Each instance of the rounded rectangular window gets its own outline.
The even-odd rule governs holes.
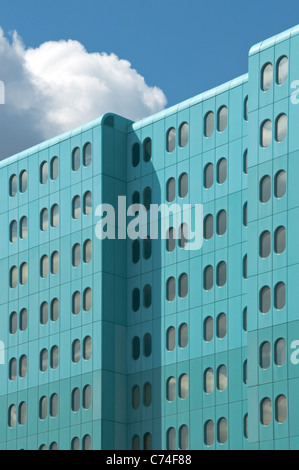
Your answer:
[[[187,347],[189,339],[188,338],[188,325],[185,323],[184,323],[180,326],[179,331],[179,345],[182,349]]]
[[[261,402],[261,421],[264,426],[269,426],[272,421],[272,403],[270,399],[268,398],[264,398]]]
[[[217,284],[219,287],[223,287],[226,283],[226,263],[222,261],[222,262],[219,263],[217,267]]]
[[[205,167],[204,172],[204,185],[206,189],[210,189],[213,184],[214,180],[214,167],[212,163],[208,163]]]
[[[214,219],[212,214],[209,214],[205,217],[204,222],[204,237],[206,240],[210,240],[213,236],[214,224]]]
[[[262,70],[262,89],[263,91],[267,91],[272,87],[273,83],[273,67],[272,63],[266,63]]]
[[[284,338],[280,338],[276,341],[275,346],[275,364],[280,367],[284,365],[286,362],[286,342]]]
[[[260,348],[260,365],[262,369],[266,370],[270,367],[271,363],[271,344],[267,341],[263,343]]]
[[[262,258],[266,258],[270,255],[271,249],[271,235],[269,231],[264,231],[260,236],[260,255]]]
[[[59,364],[59,351],[58,346],[53,346],[51,349],[51,368],[55,370],[58,366]]]
[[[27,190],[28,180],[28,174],[26,170],[23,170],[20,174],[19,180],[20,188],[20,192],[23,193]]]
[[[205,393],[210,394],[214,391],[214,372],[212,368],[210,368],[206,370],[204,376],[204,389]]]
[[[214,336],[214,321],[212,317],[210,316],[206,318],[204,322],[204,340],[208,342],[212,341]]]
[[[86,385],[83,390],[83,408],[87,410],[91,407],[92,401],[92,389],[90,385]]]
[[[167,349],[168,351],[172,351],[175,349],[176,343],[176,331],[174,327],[169,327],[167,331]]]
[[[284,282],[280,282],[276,284],[274,291],[274,298],[275,302],[274,302],[276,310],[280,310],[284,308],[286,303],[286,287]]]
[[[213,279],[213,268],[210,264],[210,266],[207,266],[204,271],[204,289],[207,290],[207,291],[212,289],[214,280]]]
[[[10,287],[12,288],[16,288],[18,281],[18,270],[16,266],[13,266],[10,270]]]
[[[277,228],[275,232],[275,251],[277,254],[281,254],[285,251],[286,247],[286,230],[284,226],[281,226]]]
[[[56,251],[52,253],[51,258],[51,271],[54,275],[58,273],[59,269],[59,253]]]
[[[84,244],[84,251],[83,258],[85,263],[87,264],[91,261],[92,257],[92,241],[90,240],[86,240]]]
[[[40,400],[40,411],[39,415],[41,420],[45,420],[47,418],[48,410],[48,401],[46,396],[43,396]]]
[[[205,117],[205,132],[204,130],[205,137],[210,138],[214,131],[214,125],[215,117],[213,112],[211,111],[207,113]]]
[[[146,138],[143,143],[143,158],[144,162],[149,162],[151,158],[152,154],[152,142],[150,138]]]
[[[42,231],[46,231],[48,228],[49,222],[48,213],[48,209],[44,208],[41,212],[40,219],[40,227]]]
[[[143,353],[144,357],[150,357],[152,353],[152,338],[151,334],[148,333],[144,335],[143,342]]]
[[[87,288],[86,290],[85,288],[84,294],[83,305],[84,311],[88,312],[91,308],[92,304],[92,292],[91,288]]]
[[[176,196],[176,181],[174,178],[170,178],[167,182],[167,201],[172,203]]]
[[[17,222],[18,221],[14,220],[10,223],[10,241],[11,243],[15,243],[17,240],[18,233],[17,226]]]
[[[172,301],[173,301],[176,295],[176,282],[174,277],[170,277],[167,281],[167,300],[171,302]]]
[[[185,122],[180,126],[179,143],[179,144],[181,148],[185,147],[188,143],[189,135],[189,127],[187,123]]]
[[[23,216],[20,221],[20,235],[21,239],[26,239],[28,235],[28,220],[26,216]]]
[[[83,150],[83,163],[85,167],[89,166],[91,162],[92,158],[92,149],[91,142],[90,144],[89,142],[85,144]]]
[[[228,121],[228,110],[226,106],[223,106],[219,109],[218,114],[218,130],[219,132],[223,132],[226,129]]]
[[[179,194],[180,198],[183,198],[187,196],[188,192],[188,174],[186,173],[182,173],[179,179]]]
[[[136,142],[132,147],[132,165],[133,167],[137,167],[140,161],[140,144]]]
[[[72,255],[72,263],[74,267],[78,267],[80,265],[81,261],[81,247],[78,243],[73,246]]]
[[[282,170],[275,174],[275,196],[278,198],[280,198],[284,196],[286,192],[286,172],[283,170]]]
[[[81,154],[80,150],[81,149],[77,147],[73,150],[72,155],[72,170],[74,171],[78,171],[80,167]]]
[[[54,204],[51,209],[51,224],[54,228],[58,226],[59,222],[59,206],[56,204]]]
[[[167,382],[167,400],[171,402],[174,401],[174,400],[176,396],[176,380],[174,377],[170,377]]]
[[[217,234],[220,236],[224,235],[226,233],[227,227],[227,214],[225,210],[222,210],[218,212],[217,217]]]
[[[224,158],[223,158],[218,162],[217,167],[217,180],[218,184],[222,184],[226,181],[227,177],[227,160]]]
[[[132,406],[135,410],[139,408],[140,404],[140,387],[137,385],[135,385],[132,390]]]
[[[167,432],[167,450],[176,450],[176,432],[175,428],[171,427],[173,428],[169,428]]]
[[[276,123],[276,138],[277,142],[282,142],[287,136],[287,118],[286,114],[282,114],[277,118]]]
[[[188,396],[189,392],[189,378],[187,374],[182,374],[179,380],[179,395],[181,399],[185,399]]]
[[[287,56],[284,56],[280,58],[277,63],[277,84],[281,86],[282,85],[287,81],[288,77],[289,61]]]
[[[279,423],[284,423],[287,419],[287,399],[285,395],[281,395],[276,398],[276,421]]]
[[[90,191],[88,191],[84,194],[83,201],[84,213],[85,215],[89,215],[91,213],[92,207],[92,195]]]
[[[10,196],[13,197],[17,194],[17,190],[18,184],[17,177],[15,174],[10,177],[9,192]]]
[[[271,306],[271,291],[269,286],[265,286],[261,289],[260,294],[260,311],[265,314],[270,310]]]
[[[188,448],[189,442],[189,430],[187,426],[185,425],[184,425],[180,427],[179,432],[179,439],[180,449],[185,450]]]
[[[205,423],[205,430],[204,434],[205,440],[205,445],[209,447],[211,447],[214,443],[215,439],[214,422],[210,420]]]
[[[180,275],[179,280],[179,296],[180,298],[184,298],[187,296],[188,292],[188,275],[185,273],[184,273]]]
[[[48,180],[48,162],[45,161],[41,164],[40,169],[40,183],[44,185]]]
[[[56,180],[58,178],[59,172],[59,161],[57,157],[53,157],[51,160],[51,178],[52,180]]]
[[[176,131],[173,127],[169,129],[167,133],[167,152],[171,153],[172,152],[174,151],[176,144]]]
[[[261,146],[264,148],[268,147],[272,142],[272,122],[269,120],[265,120],[267,121],[264,121],[261,127]]]
[[[78,412],[80,408],[81,395],[80,390],[79,388],[75,388],[72,392],[72,411],[74,412]]]
[[[73,217],[74,219],[78,219],[80,217],[81,213],[81,204],[80,195],[79,197],[78,195],[73,198],[72,207],[72,211]]]
[[[221,445],[222,444],[226,443],[228,436],[228,430],[227,421],[225,418],[221,418],[218,422],[218,441]]]

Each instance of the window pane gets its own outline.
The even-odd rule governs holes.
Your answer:
[[[83,356],[85,360],[89,360],[91,358],[92,354],[92,340],[90,336],[88,336],[84,338],[83,347]]]
[[[56,180],[58,176],[59,172],[59,162],[57,157],[53,157],[51,161],[51,178],[52,180]]]
[[[280,58],[277,64],[277,81],[278,85],[282,85],[287,81],[288,77],[288,67],[289,67],[288,63],[288,59],[285,55],[284,57]]]
[[[212,163],[210,163],[206,165],[204,172],[204,185],[206,189],[208,189],[213,185],[214,177],[214,167]]]
[[[40,369],[43,373],[44,372],[48,369],[48,351],[47,349],[43,349],[40,354]]]
[[[152,352],[152,338],[151,334],[148,333],[144,335],[143,342],[143,355],[146,357],[150,357],[150,356]]]
[[[265,342],[261,345],[260,350],[260,364],[261,368],[265,370],[269,368],[271,363],[271,346],[269,342]]]
[[[86,312],[90,310],[92,305],[92,292],[91,288],[86,288],[84,292],[84,296],[83,307]]]
[[[51,368],[55,370],[58,367],[59,363],[59,350],[57,346],[53,346],[51,350]]]
[[[227,177],[227,160],[224,158],[218,162],[217,169],[217,181],[219,184],[223,184],[226,181]]]
[[[222,313],[218,316],[217,323],[217,334],[218,338],[222,339],[226,336],[227,330],[227,318],[225,314],[223,313]]]
[[[20,359],[19,370],[19,374],[21,378],[25,378],[27,374],[27,357],[26,355],[22,355]]]
[[[8,422],[10,428],[12,428],[16,426],[17,412],[16,407],[15,405],[11,405],[9,409],[9,413]]]
[[[44,302],[41,304],[40,311],[40,321],[42,325],[43,325],[47,324],[48,320],[48,302]]]
[[[175,349],[176,343],[176,331],[174,327],[170,327],[167,331],[167,347],[168,351],[172,351]]]
[[[272,420],[272,404],[270,399],[268,398],[266,398],[262,400],[261,405],[261,420],[262,424],[266,426],[270,425],[270,424]]]
[[[26,308],[25,308],[21,310],[20,315],[20,330],[22,331],[26,331],[28,324],[28,312]]]
[[[262,125],[261,132],[261,143],[262,147],[266,148],[267,147],[272,143],[272,123],[270,120],[266,120]]]
[[[58,320],[59,316],[59,300],[56,298],[54,298],[51,302],[51,320],[54,322]]]
[[[209,214],[205,217],[204,222],[204,238],[207,240],[211,239],[213,235],[213,215]]]
[[[212,289],[213,285],[213,267],[211,266],[207,266],[204,271],[204,289],[207,290],[208,290]]]
[[[207,317],[204,323],[204,337],[205,341],[209,342],[213,340],[214,334],[214,322],[212,317]]]
[[[188,448],[189,442],[189,431],[187,426],[186,425],[182,425],[184,426],[181,426],[179,431],[180,435],[179,437],[180,445],[180,449],[184,450]]]
[[[18,270],[16,266],[13,266],[10,271],[10,286],[11,288],[15,288],[17,286],[18,280]]]
[[[172,227],[168,229],[166,236],[167,240],[166,243],[166,247],[168,252],[172,252],[175,248],[176,245],[175,232],[173,227]]]
[[[167,300],[169,301],[173,301],[175,297],[176,293],[176,282],[174,277],[172,277],[167,280]]]
[[[46,396],[45,396],[40,399],[40,419],[45,420],[47,418],[48,410],[48,401]]]
[[[214,391],[214,372],[212,368],[210,368],[206,370],[204,376],[204,389],[205,393],[210,394]]]
[[[279,254],[283,253],[286,248],[286,230],[284,226],[281,226],[277,228],[275,232],[275,251],[278,255]]]
[[[152,300],[152,289],[151,285],[147,284],[149,285],[144,286],[143,293],[143,304],[145,308],[149,308],[151,306]]]
[[[138,262],[140,258],[140,241],[136,239],[132,243],[132,261],[134,264],[138,263]]]
[[[188,343],[188,325],[185,323],[181,325],[179,329],[179,345],[182,349],[183,348],[187,347]]]
[[[265,91],[269,90],[272,86],[273,82],[273,66],[271,63],[267,63],[264,67],[262,71],[262,90]]]
[[[73,171],[77,171],[78,170],[80,166],[80,162],[81,154],[80,150],[78,147],[74,149],[72,155],[72,167]]]
[[[173,428],[168,429],[167,434],[167,450],[175,450],[176,448],[176,432],[175,428],[171,427]]]
[[[188,275],[185,273],[183,273],[179,278],[179,294],[180,298],[184,298],[187,296],[188,292]]]
[[[90,191],[87,191],[84,195],[83,205],[84,209],[84,213],[85,215],[89,215],[91,213],[92,207],[92,195]]]
[[[58,414],[59,400],[58,396],[56,393],[52,395],[50,399],[50,413],[51,417],[55,418]]]
[[[167,133],[167,150],[170,154],[173,150],[174,151],[176,144],[176,131],[174,128],[170,128]]]
[[[78,219],[80,217],[81,213],[81,205],[80,196],[75,196],[73,199],[73,217],[74,219]]]
[[[283,308],[284,308],[286,301],[286,288],[285,283],[281,282],[275,285],[275,308],[279,310]]]
[[[84,166],[89,166],[91,162],[92,158],[92,147],[90,143],[86,143],[84,147],[83,156],[83,162]]]
[[[24,425],[26,423],[27,419],[27,406],[25,402],[21,402],[19,406],[19,423],[20,425]]]
[[[247,226],[247,215],[248,207],[247,202],[246,202],[243,207],[243,222],[244,226],[248,227]]]
[[[262,203],[266,203],[270,200],[271,196],[271,179],[269,175],[267,175],[263,177],[260,184],[260,199]]]
[[[175,399],[176,395],[176,379],[173,377],[172,377],[168,379],[167,384],[167,400],[171,402]]]
[[[228,110],[226,106],[223,106],[218,112],[218,130],[219,132],[223,132],[226,129],[228,120]]]
[[[224,418],[223,418],[219,420],[218,425],[218,441],[220,444],[224,444],[227,440],[227,432],[228,434],[227,426],[227,420]]]
[[[137,385],[133,387],[132,392],[132,406],[135,410],[139,408],[140,404],[140,387]]]
[[[148,237],[145,239],[143,239],[143,258],[146,260],[150,259],[152,251],[151,250],[151,241],[150,236],[146,236]]]
[[[287,117],[285,114],[281,114],[278,118],[276,122],[276,140],[279,142],[281,142],[286,138],[287,134]]]
[[[10,334],[14,335],[17,331],[18,325],[18,319],[17,314],[16,312],[12,312],[10,316]]]
[[[52,227],[57,227],[59,223],[59,206],[56,204],[54,204],[51,209],[51,223]]]
[[[226,283],[226,263],[224,262],[220,262],[217,267],[217,285],[220,287],[224,286]]]
[[[247,149],[244,153],[243,158],[243,170],[246,175],[248,172],[248,151]]]
[[[72,392],[72,411],[77,412],[80,408],[80,392],[79,388],[75,388]]]
[[[176,194],[176,181],[174,178],[170,178],[167,182],[167,200],[168,202],[172,202],[175,198]]]
[[[188,230],[188,225],[185,223],[184,223],[180,225],[179,230],[179,247],[181,248],[185,248],[185,247],[188,243],[188,237],[189,239]]]
[[[41,211],[41,230],[44,231],[48,229],[48,222],[49,224],[48,217],[48,211],[46,208]]]
[[[180,127],[179,145],[183,148],[184,147],[188,144],[189,134],[189,127],[187,123],[185,121]]]
[[[16,175],[12,175],[10,179],[10,196],[13,197],[16,195],[17,191],[17,177]]]
[[[217,387],[218,385],[218,390],[222,391],[226,390],[227,386],[227,369],[225,365],[223,365],[219,367],[218,372],[218,379]]]
[[[92,257],[92,244],[91,240],[86,240],[84,244],[84,254],[83,258],[85,263],[89,263],[91,261]]]
[[[10,361],[9,366],[9,376],[10,380],[14,381],[16,379],[17,375],[17,360],[14,358],[13,357]]]
[[[214,131],[214,113],[212,112],[208,112],[205,118],[205,135],[208,139],[213,133]]]
[[[41,184],[45,184],[47,182],[48,178],[48,161],[47,163],[46,161],[42,163],[40,169],[40,180]]]
[[[26,170],[23,170],[20,175],[20,192],[23,193],[27,190],[28,179],[28,175]]]
[[[143,145],[143,156],[144,162],[149,162],[151,158],[152,154],[152,142],[150,138],[148,138],[144,140]]]
[[[136,435],[134,437],[133,435],[132,442],[132,450],[140,450],[140,437]]]
[[[150,187],[146,187],[143,192],[143,204],[148,212],[148,210],[150,210],[151,201],[152,197],[152,191]]]
[[[134,337],[132,341],[132,358],[137,361],[140,356],[140,341],[139,337]]]
[[[92,450],[92,440],[90,435],[86,435],[83,437],[82,450],[88,451]]]
[[[72,257],[73,261],[73,265],[74,267],[78,267],[80,265],[81,259],[81,248],[80,244],[75,244],[73,247],[73,255]]]
[[[217,234],[221,236],[225,234],[227,229],[227,214],[225,210],[223,210],[219,212],[217,216]]]
[[[188,375],[184,374],[180,377],[179,388],[179,395],[181,399],[185,399],[188,396],[189,392],[189,380]]]
[[[271,249],[271,235],[269,231],[266,231],[262,233],[260,237],[260,255],[262,258],[266,258],[270,255]]]
[[[136,312],[139,310],[140,306],[140,290],[137,288],[135,288],[132,292],[132,309],[135,313]]]
[[[28,221],[26,216],[25,216],[21,218],[20,223],[20,236],[22,239],[26,239],[28,235]]]
[[[283,366],[286,362],[286,342],[284,338],[281,338],[277,340],[275,344],[275,362],[277,366]]]
[[[248,120],[248,96],[247,96],[244,101],[244,118],[247,122]]]
[[[140,193],[138,191],[134,191],[134,193],[132,195],[132,204],[140,204]]]
[[[271,307],[271,291],[269,287],[270,286],[266,286],[262,288],[260,292],[260,311],[263,313],[268,313]]]
[[[212,446],[214,443],[215,438],[214,433],[214,425],[213,421],[210,420],[205,423],[205,445],[208,446]]]
[[[59,269],[59,254],[56,250],[51,256],[51,271],[54,275],[58,273]]]
[[[74,363],[78,363],[80,361],[81,357],[81,345],[79,340],[78,339],[74,341],[72,347],[72,360]]]
[[[74,451],[79,451],[80,449],[80,441],[78,437],[74,437],[76,438],[73,438],[71,445],[71,449]]]
[[[150,433],[146,433],[144,436],[144,450],[152,450],[152,437]]]
[[[86,385],[83,390],[83,407],[84,409],[88,409],[91,407],[92,401],[92,389],[90,385]]]
[[[72,301],[73,307],[73,313],[74,315],[78,315],[80,313],[81,307],[81,295],[79,291],[76,291],[73,295],[73,303]]]
[[[24,285],[28,282],[28,264],[23,262],[20,268],[20,282],[23,286]]]
[[[143,402],[146,407],[150,406],[152,402],[152,385],[148,382],[144,384],[143,391]]]
[[[179,196],[182,198],[186,197],[188,193],[188,174],[186,173],[184,173],[180,176],[179,181]]]
[[[275,196],[278,198],[280,198],[284,196],[286,192],[286,172],[283,170],[277,173],[275,177]]]
[[[17,239],[18,234],[17,229],[17,222],[14,220],[13,220],[10,225],[10,241],[11,243],[15,243]]]
[[[132,165],[133,167],[137,167],[140,161],[140,147],[139,143],[135,143],[132,148]]]
[[[276,418],[277,422],[282,423],[283,423],[286,421],[287,417],[287,401],[286,396],[282,395],[281,395],[277,397],[276,402]]]

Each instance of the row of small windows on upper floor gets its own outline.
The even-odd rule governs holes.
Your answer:
[[[218,420],[217,425],[217,437],[218,443],[223,444],[227,443],[228,435],[228,424],[226,418],[223,417]],[[209,447],[213,445],[215,438],[214,423],[211,419],[205,422],[204,429],[204,441],[205,445]],[[182,426],[179,430],[179,448],[183,450],[187,449],[189,444],[189,431],[187,426]],[[167,450],[176,450],[177,446],[176,437],[176,429],[172,427],[167,430]]]
[[[227,127],[228,121],[228,110],[226,106],[222,106],[218,109],[217,116],[217,129],[220,133],[224,132]],[[204,122],[204,134],[207,138],[211,137],[214,132],[215,126],[215,116],[214,112],[210,111],[205,115]],[[176,140],[177,133],[175,127],[168,128],[166,135],[166,148],[168,153],[172,153],[175,149],[177,144]],[[189,126],[187,122],[183,122],[179,127],[179,139],[178,144],[180,148],[186,147],[189,141]],[[143,142],[143,159],[146,163],[151,159],[152,153],[152,142],[150,138],[146,138]],[[131,159],[133,167],[137,167],[140,161],[140,144],[137,142],[133,144],[132,149]],[[244,101],[244,119],[248,121],[248,97],[246,97]]]
[[[86,167],[90,165],[92,158],[92,147],[90,142],[87,142],[83,147],[83,165]],[[80,168],[81,162],[81,149],[77,146],[72,152],[72,170],[76,171]],[[54,156],[50,162],[50,177],[53,181],[57,179],[59,175],[59,161],[57,156]],[[47,183],[49,175],[49,165],[47,161],[43,161],[40,165],[40,183],[43,185]],[[9,183],[9,193],[12,198],[17,194],[18,188],[18,178],[16,174],[12,174],[10,178]],[[28,174],[26,170],[22,170],[19,175],[19,184],[20,192],[23,193],[27,190],[28,182]]]
[[[276,81],[277,85],[282,85],[286,82],[288,78],[289,66],[289,61],[287,56],[282,56],[277,60],[276,67]],[[273,85],[274,78],[273,67],[273,63],[269,62],[263,66],[261,74],[261,87],[262,91],[267,91],[271,89]]]
[[[42,396],[39,401],[39,416],[40,420],[46,420],[49,414],[51,418],[57,418],[59,411],[59,397],[57,393],[53,393],[50,397],[48,405],[48,396]],[[8,426],[13,429],[17,423],[22,426],[26,424],[27,420],[27,405],[24,401],[19,404],[18,408],[15,404],[10,405],[8,412]],[[92,402],[92,390],[90,385],[85,385],[82,391],[82,407],[86,410],[90,409]],[[78,388],[74,388],[71,394],[71,408],[74,413],[78,412],[81,406],[81,390]]]
[[[83,437],[82,442],[82,450],[84,451],[88,451],[92,450],[92,440],[91,435],[87,434]],[[71,442],[71,444],[70,449],[73,450],[77,451],[81,449],[81,445],[79,437],[74,437]],[[56,442],[52,442],[49,447],[50,452],[51,451],[55,451],[59,450],[58,443]],[[41,451],[47,451],[48,449],[47,445],[44,444],[39,447],[40,452]]]

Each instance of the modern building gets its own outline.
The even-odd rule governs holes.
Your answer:
[[[112,114],[0,162],[0,282],[1,288],[0,315],[2,350],[0,390],[0,449],[7,449],[278,449],[299,449],[299,351],[299,242],[297,234],[299,227],[299,89],[299,26],[250,49],[249,74],[136,123]],[[127,204],[142,203],[149,210],[150,204],[203,204],[203,244],[200,250],[187,250],[184,237],[175,240],[171,228],[169,239],[132,240],[125,236],[101,240],[95,234],[100,217],[96,209],[102,203],[118,206],[118,196],[127,196]],[[107,230],[119,229],[119,217]]]

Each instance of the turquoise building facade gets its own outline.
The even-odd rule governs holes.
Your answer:
[[[62,450],[121,449],[217,450],[299,449],[299,423],[296,399],[299,388],[299,367],[296,352],[299,346],[298,288],[299,260],[296,230],[299,211],[299,197],[297,191],[299,99],[299,31],[297,27],[250,49],[249,74],[136,123],[114,114],[108,114],[88,124],[0,162],[0,191],[2,203],[0,210],[1,343],[0,386],[0,449]],[[203,246],[199,249],[187,251],[182,226],[169,228],[170,239],[129,239],[120,226],[123,212],[117,210],[119,196],[126,196],[126,204],[144,204],[149,217],[151,204],[201,204],[203,208]],[[95,229],[102,215],[97,208],[102,204],[110,204],[116,209],[116,219],[106,229],[117,237],[100,240]]]

